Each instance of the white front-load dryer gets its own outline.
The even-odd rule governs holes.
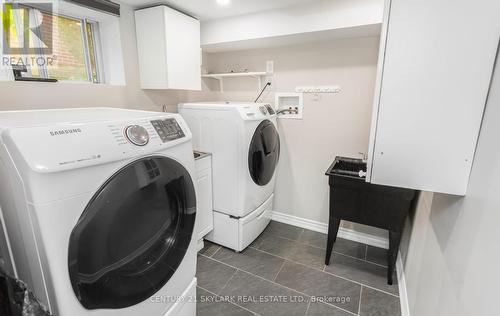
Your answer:
[[[56,315],[80,316],[195,315],[196,277],[196,238],[192,238],[195,229],[196,203],[195,188],[193,184],[194,162],[189,128],[178,114],[100,108],[86,109],[7,112],[0,112],[0,203],[8,248],[2,256],[10,259],[15,276],[25,281],[39,299]]]
[[[280,142],[276,124],[276,114],[270,104],[260,103],[208,102],[204,103],[185,103],[179,105],[179,112],[187,122],[193,134],[193,147],[197,150],[212,153],[213,179],[214,228],[207,239],[238,251],[244,250],[265,228],[270,221],[273,204],[273,198],[275,182],[275,171],[279,160],[280,148]]]

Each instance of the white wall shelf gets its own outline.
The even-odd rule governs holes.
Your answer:
[[[238,73],[230,73],[208,74],[204,74],[203,73],[202,78],[210,78],[215,79],[219,81],[220,89],[221,92],[224,92],[224,88],[223,81],[224,78],[248,77],[258,78],[258,89],[261,89],[262,85],[262,77],[266,76],[270,76],[274,75],[272,73],[264,72],[240,72]]]

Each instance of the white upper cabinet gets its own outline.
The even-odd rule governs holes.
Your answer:
[[[367,181],[379,184],[460,195],[465,195],[489,87],[500,35],[500,0],[471,1],[443,0],[420,0],[416,1],[393,0],[388,2],[381,42],[381,49],[370,141]]]
[[[179,12],[166,6],[158,6],[139,10],[135,12],[136,31],[140,70],[141,88],[146,89],[168,89],[201,90],[201,60],[200,37],[200,22],[196,19]]]

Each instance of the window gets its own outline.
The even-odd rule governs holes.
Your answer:
[[[20,48],[24,38],[22,33],[24,20],[28,17],[30,25],[37,25],[41,27],[31,29],[34,35],[29,38],[29,47],[43,47],[33,42],[37,41],[44,44],[51,43],[51,51],[48,55],[41,49],[15,55],[15,65],[20,67],[12,67],[23,71],[16,73],[17,80],[19,75],[25,79],[33,80],[40,79],[55,79],[61,81],[69,81],[98,83],[103,82],[102,71],[99,70],[99,60],[100,55],[98,42],[99,36],[99,24],[91,20],[56,14],[36,8],[25,6],[20,6],[10,12],[11,20],[16,22],[10,25],[11,42],[15,40]]]

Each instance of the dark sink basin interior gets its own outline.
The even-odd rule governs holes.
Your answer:
[[[205,157],[210,155],[209,153],[198,151],[193,151],[194,158],[195,160],[204,158]]]
[[[357,162],[340,160],[335,164],[335,166],[333,170],[334,172],[339,171],[337,172],[346,171],[354,172],[365,171],[366,173],[366,163],[355,161]]]
[[[335,162],[331,165],[326,174],[331,175],[336,174],[356,177],[360,177],[360,171],[365,172],[366,174],[367,167],[366,162],[363,162],[363,160],[359,159],[343,157],[336,157]]]

